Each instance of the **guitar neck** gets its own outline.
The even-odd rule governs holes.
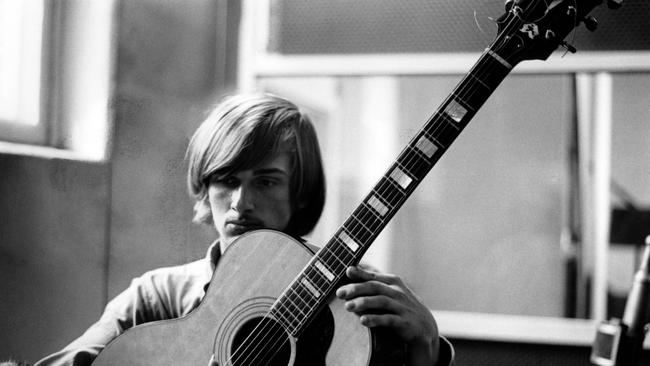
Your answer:
[[[373,241],[379,234],[488,98],[512,69],[511,65],[490,49],[487,49],[464,78],[459,83],[453,91],[399,155],[386,172],[330,240],[313,258],[282,295],[278,299],[270,312],[295,336],[299,334],[311,317],[326,301],[333,293],[344,276],[347,267],[358,263]]]

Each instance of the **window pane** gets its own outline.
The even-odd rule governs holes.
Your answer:
[[[6,122],[19,123],[23,125],[37,125],[39,121],[40,107],[39,91],[41,75],[41,52],[43,13],[43,0],[0,0],[0,122]]]

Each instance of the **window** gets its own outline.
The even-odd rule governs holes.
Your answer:
[[[44,13],[44,4],[42,0],[0,0],[0,133],[3,139],[20,142],[45,143],[45,129],[41,120],[41,91],[42,70],[41,66],[43,37]]]
[[[0,150],[23,154],[53,156],[65,156],[70,158],[96,161],[106,159],[110,118],[109,102],[112,84],[112,70],[114,63],[114,38],[112,34],[115,10],[115,0],[98,1],[0,0],[0,140],[8,143],[0,142]]]
[[[401,274],[437,314],[441,331],[448,336],[489,338],[504,341],[554,342],[589,345],[593,339],[593,322],[608,317],[608,265],[630,263],[626,255],[610,255],[607,239],[609,159],[597,159],[609,153],[608,130],[614,118],[626,126],[613,131],[620,148],[612,150],[621,163],[612,165],[625,185],[647,197],[647,184],[637,164],[649,151],[642,126],[646,119],[645,105],[650,49],[643,38],[615,36],[616,24],[627,24],[620,30],[643,29],[641,2],[616,13],[620,23],[608,14],[598,33],[588,33],[582,26],[570,37],[581,52],[565,56],[562,49],[546,61],[522,62],[488,101],[451,150],[373,245],[389,244],[367,260],[377,267]],[[328,198],[323,217],[309,241],[318,244],[329,237],[371,185],[364,181],[369,176],[379,177],[371,170],[385,153],[403,145],[402,138],[410,138],[431,111],[469,69],[489,40],[478,40],[495,27],[483,20],[503,13],[503,2],[412,1],[407,5],[386,0],[348,2],[280,0],[250,1],[244,10],[239,85],[242,90],[264,90],[283,95],[318,112],[315,121],[321,141],[328,179]],[[588,203],[579,211],[594,225],[583,225],[580,247],[563,237],[570,185],[566,163],[572,124],[579,122],[582,153],[580,185]],[[590,319],[561,319],[568,313],[570,285],[586,292],[575,296],[591,304],[576,304]],[[580,278],[591,280],[590,295],[584,286],[571,284],[574,261],[579,261]],[[633,273],[627,272],[622,284],[629,285]],[[537,337],[540,324],[545,330],[544,338]]]

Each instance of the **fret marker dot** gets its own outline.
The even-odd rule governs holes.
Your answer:
[[[335,276],[334,275],[322,262],[318,261],[315,262],[315,267],[330,281],[332,281],[333,280]]]
[[[456,122],[460,122],[467,112],[467,109],[466,109],[457,102],[455,100],[451,100],[449,104],[447,105],[445,109],[445,113]]]
[[[417,148],[428,157],[431,158],[437,150],[438,148],[433,142],[424,136],[421,136],[416,145]]]
[[[399,168],[395,168],[390,174],[389,176],[405,190],[412,181],[412,178],[407,175],[400,169]]]
[[[368,203],[380,216],[384,216],[388,211],[388,207],[383,204],[377,197],[373,195],[368,201]]]
[[[302,284],[311,292],[314,297],[318,298],[320,295],[320,293],[310,281],[305,278],[304,277],[301,281]]]
[[[342,231],[339,235],[339,239],[344,243],[354,252],[359,248],[359,246],[347,233],[343,232]]]

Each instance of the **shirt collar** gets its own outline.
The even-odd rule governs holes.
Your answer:
[[[210,246],[207,251],[205,259],[206,263],[207,263],[206,268],[206,282],[203,287],[204,291],[207,290],[212,278],[214,271],[221,256],[220,245],[219,241],[215,240]]]
[[[220,245],[219,241],[215,240],[210,246],[207,251],[206,256],[206,258],[210,265],[210,270],[213,272],[221,256]]]

